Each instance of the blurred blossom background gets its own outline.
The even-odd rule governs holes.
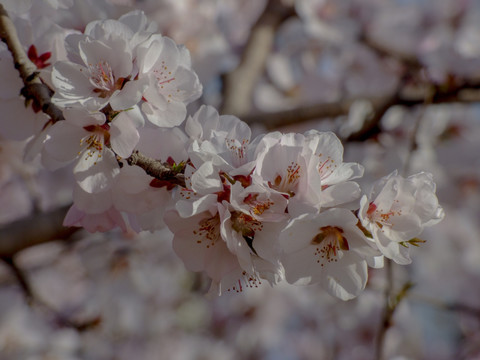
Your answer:
[[[23,162],[24,142],[0,140],[0,256],[4,261],[0,262],[0,360],[116,360],[261,359],[272,360],[315,359],[378,359],[379,335],[384,359],[480,359],[480,2],[476,0],[63,0],[0,1],[14,15],[22,37],[35,36],[36,26],[81,30],[92,20],[114,18],[137,8],[158,24],[159,31],[190,49],[194,68],[204,87],[203,97],[188,107],[191,114],[202,104],[210,104],[249,123],[255,135],[273,130],[302,132],[311,129],[335,131],[345,145],[345,161],[355,161],[365,165],[364,192],[373,181],[397,169],[405,176],[422,171],[431,172],[437,185],[437,194],[447,216],[441,223],[424,231],[421,238],[427,242],[414,249],[412,265],[391,267],[393,281],[388,281],[387,269],[370,270],[368,286],[358,298],[345,302],[332,298],[317,286],[301,287],[284,284],[272,288],[268,285],[211,298],[204,295],[210,286],[202,274],[190,273],[172,251],[170,231],[134,234],[117,231],[95,234],[58,228],[49,238],[43,238],[41,226],[64,215],[72,194],[68,169],[52,172],[42,169],[38,160]],[[21,107],[11,100],[18,95],[18,88],[0,90],[1,121],[22,122]],[[11,59],[0,56],[0,79],[15,77]],[[383,324],[386,289],[391,293],[389,324]]]

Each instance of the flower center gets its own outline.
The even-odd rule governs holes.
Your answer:
[[[257,216],[261,215],[271,207],[274,203],[269,199],[263,200],[265,201],[258,200],[258,195],[260,194],[250,194],[244,199],[244,203],[250,205],[250,213]]]
[[[248,139],[243,139],[241,142],[235,139],[228,139],[228,137],[225,141],[228,148],[232,154],[233,160],[233,165],[237,167],[238,167],[244,164],[245,162],[246,151],[249,141]]]
[[[277,175],[275,179],[273,184],[269,181],[269,186],[274,189],[280,192],[285,193],[292,197],[295,195],[296,188],[298,183],[298,181],[302,174],[302,169],[300,165],[296,162],[291,162],[289,166],[287,167],[285,176]]]
[[[391,210],[385,212],[380,209],[378,209],[377,205],[373,202],[371,202],[367,210],[367,215],[371,222],[373,222],[380,228],[384,228],[382,227],[386,225],[390,226],[394,224],[391,223],[391,217],[397,215],[401,215],[402,210],[395,211]],[[399,200],[394,200],[397,202]]]
[[[311,242],[315,249],[314,256],[317,257],[316,263],[320,263],[322,267],[327,263],[333,262],[337,262],[339,257],[339,251],[349,251],[349,245],[347,239],[343,235],[343,229],[338,227],[330,226],[320,227],[320,232],[314,236]]]
[[[334,164],[335,162],[329,155],[326,160],[322,163],[319,165],[318,170],[320,174],[321,180],[324,180],[330,176],[334,171],[337,166],[338,165]],[[322,155],[323,154],[318,155],[321,157]]]
[[[89,64],[90,76],[89,80],[91,84],[95,87],[94,92],[97,93],[100,98],[105,98],[113,94],[114,91],[122,88],[125,79],[122,78],[117,81],[116,80],[112,69],[108,62],[103,60],[95,64]]]
[[[257,253],[253,247],[253,242],[256,231],[261,231],[263,227],[262,223],[256,220],[251,216],[242,212],[235,211],[231,215],[232,228],[237,232],[242,235],[247,244],[254,253]]]
[[[236,211],[232,213],[231,218],[232,224],[232,228],[239,233],[244,237],[251,237],[253,241],[253,239],[255,232],[261,230],[263,226],[260,222],[256,220],[251,216],[242,212]]]
[[[109,128],[110,128],[108,124],[100,125],[93,125],[85,126],[84,129],[91,134],[86,136],[80,140],[80,147],[82,148],[86,147],[85,160],[97,156],[97,161],[94,162],[94,165],[96,165],[98,160],[101,159],[104,148],[104,146],[109,144],[110,139]],[[77,154],[81,155],[81,151]]]
[[[220,223],[220,219],[218,214],[211,218],[202,219],[199,223],[199,227],[195,230],[193,230],[193,234],[197,237],[196,243],[205,245],[207,249],[214,246],[220,236],[220,228],[219,230]]]
[[[157,80],[157,84],[160,92],[161,93],[167,96],[167,102],[170,103],[172,99],[172,95],[171,91],[173,91],[172,87],[167,86],[171,83],[176,80],[172,75],[172,71],[169,71],[168,67],[163,60],[159,68],[153,70],[154,75]],[[181,91],[178,89],[176,89],[176,93],[179,93]]]
[[[258,288],[258,286],[262,284],[261,280],[256,274],[252,275],[247,273],[248,272],[243,271],[241,276],[232,287],[227,289],[228,292],[232,291],[237,293],[243,291],[243,287],[252,288]]]

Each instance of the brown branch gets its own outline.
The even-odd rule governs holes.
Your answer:
[[[473,307],[465,304],[457,303],[452,303],[450,304],[446,304],[445,309],[449,311],[464,313],[475,317],[479,319],[480,321],[480,308],[476,307]]]
[[[410,72],[419,71],[423,68],[423,66],[416,56],[404,53],[398,52],[392,49],[378,43],[370,37],[365,32],[359,37],[358,41],[365,46],[375,53],[378,57],[383,58],[389,58],[394,59],[408,68]]]
[[[0,6],[0,36],[2,41],[5,42],[14,59],[15,68],[18,70],[22,79],[25,84],[33,80],[36,76],[37,67],[30,61],[21,44],[15,27],[8,14],[1,3]]]
[[[51,212],[35,214],[8,224],[0,229],[0,257],[6,258],[10,258],[23,249],[36,245],[56,240],[67,239],[79,229],[77,228],[63,226],[63,220],[67,212],[69,207],[62,207]]]
[[[9,17],[2,4],[0,4],[0,36],[2,41],[5,42],[14,60],[14,67],[18,70],[24,84],[21,94],[27,99],[34,102],[35,108],[40,109],[51,118],[53,122],[64,119],[62,111],[55,105],[51,101],[53,91],[45,84],[41,80],[38,75],[37,68],[29,59],[19,40],[15,26]]]
[[[265,9],[255,24],[252,28],[242,55],[241,61],[237,68],[224,76],[224,96],[221,113],[241,116],[249,113],[251,106],[253,89],[264,69],[267,58],[272,49],[276,30],[281,23],[288,17],[293,15],[294,11],[293,7],[284,5],[279,0],[270,0],[267,4]]]
[[[52,315],[56,323],[60,326],[73,328],[80,332],[88,330],[99,325],[102,319],[98,316],[83,321],[79,321],[72,319],[53,308],[48,304],[37,296],[34,292],[27,274],[17,264],[12,256],[0,256],[0,259],[9,267],[18,283],[25,297],[28,304],[32,307],[36,306]]]
[[[275,112],[265,113],[254,113],[242,116],[242,120],[251,125],[256,123],[261,124],[270,130],[307,121],[331,118],[348,114],[351,105],[358,100],[365,100],[372,104],[374,111],[374,115],[359,132],[349,136],[348,141],[361,141],[371,137],[380,132],[379,123],[384,114],[390,107],[395,106],[413,107],[425,104],[425,95],[423,90],[416,94],[412,94],[402,89],[398,93],[387,97],[347,99],[342,101],[302,106],[292,109]],[[478,90],[479,84],[465,84],[465,86],[460,86],[445,90],[436,90],[435,94],[427,106],[442,104],[452,104],[456,103],[469,104],[480,102],[480,93]]]
[[[303,106],[295,108],[276,112],[264,113],[254,113],[242,116],[242,120],[249,124],[262,124],[266,129],[270,130],[298,123],[315,119],[331,118],[347,114],[351,105],[356,101],[352,99],[343,101],[311,105]]]
[[[24,87],[21,92],[24,97],[28,100],[33,100],[36,105],[45,113],[50,116],[53,122],[65,120],[61,109],[51,102],[53,91],[46,85],[41,80],[38,76],[37,68],[29,59],[19,40],[15,26],[0,3],[0,34],[1,38],[7,45],[14,59],[14,64],[20,75],[24,83]],[[164,180],[177,185],[185,185],[183,174],[175,172],[159,161],[149,158],[136,151],[127,159],[128,165],[136,165],[144,169],[150,175],[160,180]],[[112,109],[108,106],[104,111],[108,114]],[[0,257],[2,254],[2,248],[0,244]]]
[[[268,113],[257,113],[241,115],[242,119],[249,124],[260,123],[270,130],[306,121],[335,117],[348,114],[351,105],[357,100],[367,100],[373,105],[375,115],[365,123],[364,127],[356,133],[350,135],[347,141],[362,141],[378,134],[381,130],[379,124],[381,119],[390,107],[397,105],[411,107],[425,103],[425,89],[413,89],[407,85],[409,79],[417,78],[424,65],[412,55],[400,53],[379,44],[370,38],[364,30],[364,34],[359,37],[358,41],[375,53],[378,57],[394,59],[403,66],[401,80],[396,92],[389,96],[374,98],[347,99],[336,102],[302,106],[292,109]],[[436,89],[434,98],[430,101],[432,105],[446,103],[471,103],[480,102],[480,95],[478,89],[480,84],[470,84],[466,80],[462,85],[454,84],[448,84],[444,89]],[[426,92],[431,88],[432,84],[426,84]]]
[[[391,102],[390,98],[382,97],[383,98],[357,99],[347,99],[342,101],[303,106],[292,109],[268,113],[255,113],[248,115],[242,117],[242,120],[249,124],[259,123],[266,127],[268,130],[272,130],[281,127],[300,123],[301,122],[331,118],[348,114],[351,106],[355,101],[362,100],[366,100],[370,102],[375,109],[379,109],[386,103],[390,103]]]
[[[185,188],[185,177],[183,173],[176,171],[169,167],[169,165],[158,160],[153,159],[144,155],[137,151],[134,151],[131,156],[126,159],[127,163],[132,166],[136,165],[143,169],[147,174],[159,180],[168,182],[172,184],[179,185]]]

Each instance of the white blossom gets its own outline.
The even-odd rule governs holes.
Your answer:
[[[415,238],[420,235],[424,228],[437,223],[443,219],[445,213],[438,203],[435,193],[436,187],[431,175],[427,173],[420,173],[404,178],[395,171],[375,183],[369,196],[364,195],[361,200],[361,206],[359,212],[359,217],[366,229],[370,231],[376,243],[382,254],[400,264],[407,264],[411,262],[409,251],[409,242],[413,241],[414,246],[418,242]]]

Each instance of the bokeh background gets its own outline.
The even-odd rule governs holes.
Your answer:
[[[209,360],[380,359],[378,334],[385,333],[381,345],[384,359],[480,359],[480,2],[476,0],[30,0],[18,1],[0,0],[13,18],[26,48],[31,44],[62,57],[62,37],[49,36],[51,29],[81,30],[92,20],[114,18],[134,9],[144,10],[150,20],[157,22],[160,32],[189,48],[194,66],[205,88],[202,98],[189,106],[190,114],[202,104],[211,104],[225,114],[234,114],[249,123],[256,134],[274,130],[302,132],[311,129],[335,131],[345,144],[345,161],[357,161],[365,166],[364,191],[376,179],[398,169],[404,176],[425,170],[432,173],[437,184],[437,194],[446,214],[445,220],[421,234],[425,243],[413,250],[413,263],[408,266],[393,265],[389,275],[385,269],[371,270],[366,290],[356,299],[345,302],[330,297],[318,287],[265,286],[219,297],[207,297],[208,281],[202,275],[188,272],[172,250],[170,231],[135,234],[116,231],[95,234],[58,228],[45,238],[41,224],[58,223],[71,200],[71,182],[67,170],[49,172],[41,168],[39,160],[23,162],[24,141],[9,141],[0,131],[0,259],[0,360]],[[18,95],[19,88],[5,88],[16,74],[3,43],[0,52],[0,119],[12,133],[27,114]],[[382,324],[386,300],[394,310],[388,324]]]

